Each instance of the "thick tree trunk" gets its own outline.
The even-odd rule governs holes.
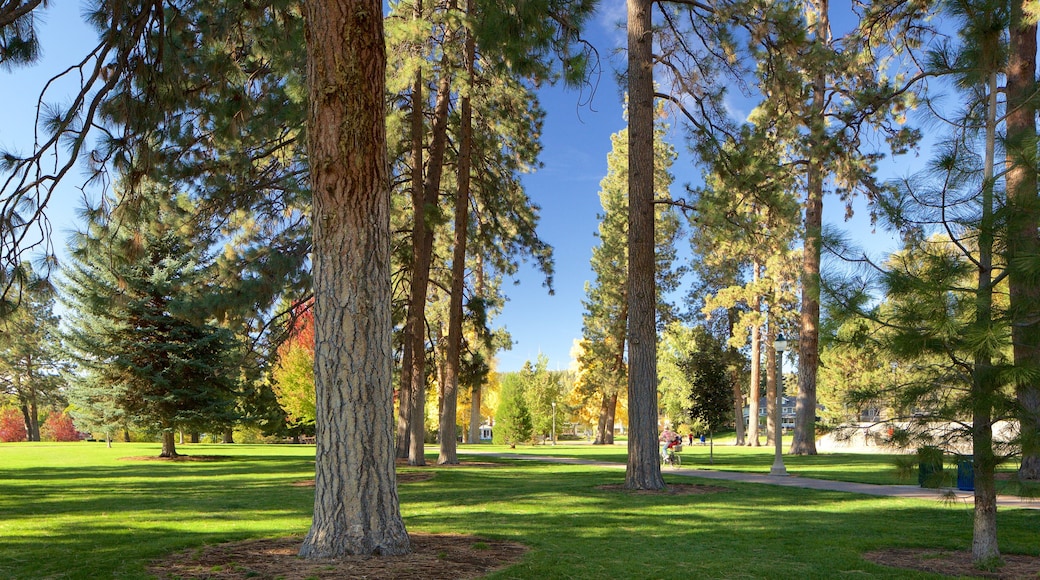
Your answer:
[[[229,427],[223,432],[223,443],[227,444],[231,444],[235,443],[233,436],[233,428]]]
[[[176,450],[175,432],[171,429],[164,429],[161,434],[161,450],[160,457],[167,458],[174,458],[179,456]]]
[[[1035,122],[1037,111],[1035,100],[1036,85],[1037,25],[1032,19],[1026,0],[1013,0],[1011,4],[1010,37],[1006,81],[1007,108],[1006,129],[1008,220],[1007,262],[1010,270],[1009,283],[1013,349],[1015,366],[1029,372],[1018,372],[1018,376],[1032,377],[1017,383],[1016,390],[1019,405],[1022,442],[1022,460],[1019,472],[1020,479],[1040,480],[1040,381],[1034,378],[1040,370],[1040,278],[1037,274],[1040,257],[1040,239],[1036,236],[1040,223],[1040,204],[1037,195],[1037,135]]]
[[[190,433],[190,437],[189,439],[191,444],[196,444],[200,443],[200,433],[196,431],[194,431]]]
[[[411,545],[399,511],[394,464],[392,385],[389,189],[385,126],[385,49],[381,3],[374,0],[311,0],[305,3],[307,26],[307,78],[310,100],[308,139],[313,197],[316,436],[315,500],[313,522],[300,550],[300,556],[317,559],[356,555],[391,555],[407,553]]]
[[[815,74],[809,121],[809,161],[807,169],[807,189],[804,224],[805,235],[801,279],[801,317],[798,341],[799,382],[794,430],[790,453],[800,455],[816,455],[815,428],[817,371],[819,363],[820,273],[822,236],[823,182],[825,177],[824,150],[826,135],[825,119],[826,105],[826,72],[820,71]],[[830,42],[830,31],[828,15],[829,0],[813,0],[816,21],[814,33],[816,43],[821,45]]]
[[[658,414],[656,361],[655,220],[653,201],[654,183],[654,105],[651,2],[647,0],[628,0],[629,145],[628,158],[629,208],[628,225],[628,330],[629,358],[628,370],[629,430],[625,489],[660,490],[666,488],[661,475],[658,448]]]

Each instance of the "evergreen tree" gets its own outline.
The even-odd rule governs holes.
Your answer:
[[[179,429],[198,431],[223,427],[234,420],[237,377],[232,360],[237,346],[229,332],[210,323],[198,300],[207,290],[203,277],[208,245],[191,226],[190,202],[182,196],[168,197],[157,187],[146,198],[119,198],[110,217],[95,207],[86,210],[87,226],[73,241],[71,264],[66,270],[62,296],[71,311],[68,343],[75,355],[83,378],[73,383],[94,392],[101,384],[111,388],[111,396],[130,423],[162,435],[162,457],[177,456],[173,434]],[[97,399],[89,394],[83,398]]]
[[[712,441],[710,460],[713,464],[713,433],[733,419],[730,414],[732,401],[731,395],[730,362],[721,342],[703,331],[698,337],[697,350],[690,353],[678,363],[679,368],[683,371],[690,386],[689,395],[689,417],[692,421],[708,431]]]
[[[0,67],[9,69],[15,66],[34,62],[39,57],[40,49],[35,27],[38,14],[37,10],[41,11],[46,8],[49,3],[45,0],[11,0],[0,5]]]
[[[585,286],[587,296],[584,301],[582,350],[578,365],[583,369],[579,388],[586,402],[593,397],[602,403],[595,443],[608,444],[613,443],[613,427],[618,395],[627,381],[628,369],[626,358],[627,346],[628,288],[629,264],[627,246],[628,184],[627,129],[612,135],[612,149],[607,158],[608,173],[600,183],[601,221],[597,235],[600,241],[593,249],[591,263],[596,278]],[[655,210],[655,245],[656,311],[663,325],[673,316],[665,295],[677,286],[678,274],[672,267],[676,252],[674,243],[679,231],[679,222],[674,210],[665,203],[657,203]],[[659,122],[655,130],[654,171],[654,199],[659,202],[671,201],[670,187],[673,180],[670,169],[675,157],[674,149],[662,139],[668,127]]]
[[[499,404],[495,414],[495,422],[493,432],[493,443],[500,445],[507,444],[514,448],[518,443],[525,443],[531,440],[533,432],[533,426],[531,414],[525,395],[524,382],[518,374],[503,376],[499,398]]]

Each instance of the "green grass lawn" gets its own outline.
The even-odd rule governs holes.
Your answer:
[[[624,474],[616,469],[503,460],[499,465],[435,469],[433,479],[399,485],[402,510],[408,530],[473,534],[520,542],[532,547],[521,563],[498,573],[492,578],[934,578],[938,576],[884,568],[862,560],[861,552],[888,547],[970,548],[972,519],[970,506],[946,506],[934,501],[904,500],[726,482],[727,492],[687,496],[634,495],[597,489],[600,485],[622,483]],[[158,454],[158,445],[117,443],[112,450],[99,443],[53,444],[0,444],[0,578],[143,578],[148,562],[174,551],[216,542],[306,533],[314,489],[291,484],[313,477],[313,446],[269,445],[186,445],[179,449],[192,455],[224,455],[221,461],[176,462],[126,461],[122,457]],[[1001,550],[1006,553],[1036,554],[1040,512],[1002,509],[999,515]],[[554,451],[610,457],[609,452],[624,454],[623,445],[610,449],[576,446],[569,451],[560,445]],[[667,481],[721,484],[666,474]],[[521,448],[542,453],[547,447]]]

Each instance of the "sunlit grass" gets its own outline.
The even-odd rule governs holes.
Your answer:
[[[624,481],[622,469],[505,460],[491,466],[462,447],[461,458],[481,461],[481,465],[446,468],[401,468],[402,472],[431,469],[433,479],[399,485],[402,513],[410,531],[472,534],[521,542],[532,548],[520,564],[498,573],[495,578],[827,578],[855,576],[878,578],[931,578],[936,576],[887,569],[862,560],[862,552],[887,547],[970,548],[972,510],[967,506],[724,482],[728,491],[701,495],[635,495],[599,488]],[[219,461],[179,462],[126,461],[120,457],[158,454],[157,445],[121,444],[110,450],[102,444],[0,444],[0,578],[144,578],[148,562],[175,551],[218,542],[306,533],[310,520],[314,489],[293,484],[313,477],[313,446],[188,445],[183,450],[189,454],[223,456]],[[1024,510],[999,511],[1002,552],[1035,553],[1040,513]],[[624,452],[624,447],[560,446],[519,449],[608,459]],[[741,451],[726,460],[753,463],[770,455]],[[666,481],[719,484],[666,473]],[[691,458],[700,458],[701,450],[686,448]],[[809,463],[804,468],[826,469]]]
[[[854,453],[826,453],[809,456],[797,456],[786,454],[790,444],[790,436],[783,439],[785,467],[791,475],[828,480],[887,485],[917,485],[916,460],[914,455]],[[764,444],[759,447],[734,446],[732,437],[716,441],[713,449],[708,445],[684,445],[681,452],[683,468],[768,474],[774,459],[775,448]],[[627,443],[604,446],[585,443],[560,442],[556,445],[521,445],[513,449],[506,446],[479,445],[460,447],[480,452],[507,454],[583,458],[624,464],[627,460]],[[1024,489],[1013,481],[1001,480],[998,484],[998,493],[1040,496],[1040,490]],[[954,485],[956,481],[956,464],[948,457],[944,485]],[[1003,473],[1014,473],[1018,464],[1006,463],[998,470]],[[915,467],[907,471],[902,464],[911,464]]]

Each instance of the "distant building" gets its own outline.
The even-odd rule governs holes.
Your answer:
[[[783,430],[793,430],[795,425],[795,414],[796,397],[792,396],[783,396],[781,408],[781,421]],[[766,425],[767,413],[767,397],[761,397],[759,404],[759,425],[763,426]],[[745,427],[749,425],[748,417],[750,412],[750,407],[746,405],[743,409],[743,416]]]
[[[479,437],[481,441],[488,441],[492,440],[493,428],[492,424],[485,423],[479,426],[479,430],[480,432]]]

